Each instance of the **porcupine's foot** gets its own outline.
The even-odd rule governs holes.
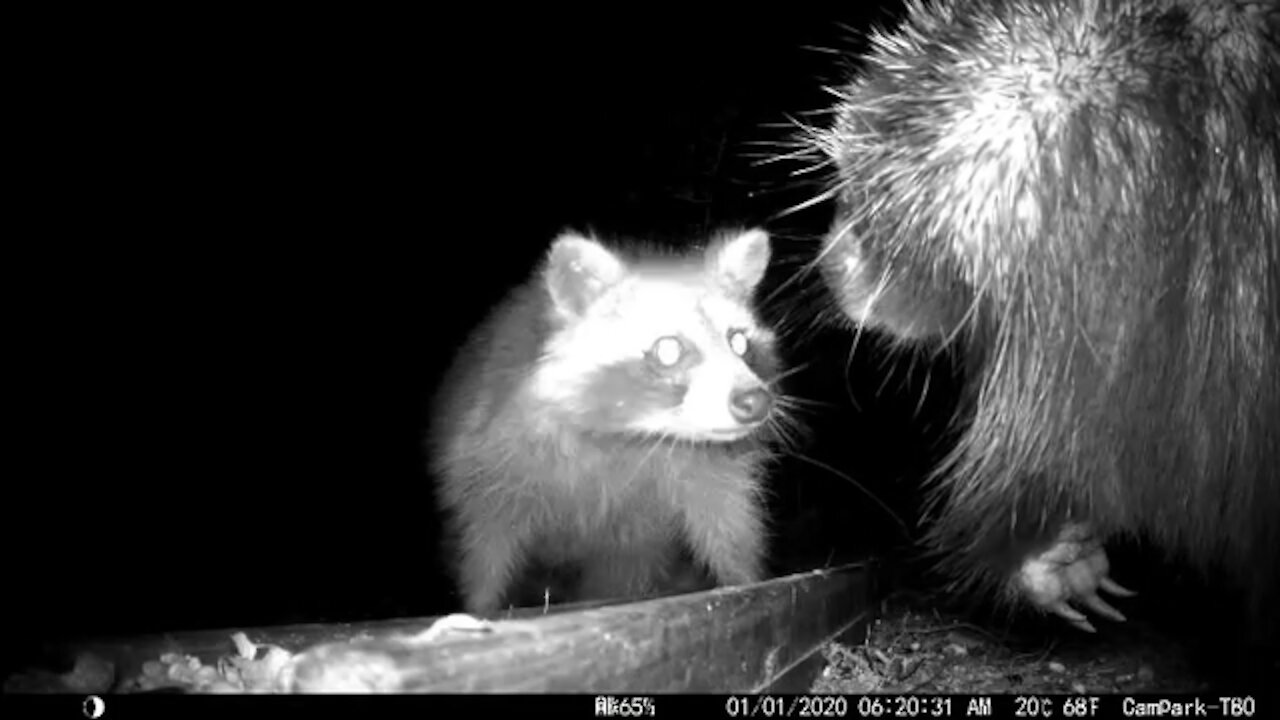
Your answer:
[[[1125,616],[1102,599],[1097,592],[1101,590],[1117,597],[1133,597],[1136,593],[1117,584],[1109,576],[1109,562],[1103,546],[1093,534],[1090,526],[1072,523],[1064,526],[1056,542],[1046,550],[1025,559],[1015,577],[1015,584],[1024,596],[1039,609],[1058,615],[1079,629],[1088,632],[1096,632],[1086,616],[1068,603],[1077,603],[1101,616],[1116,622],[1125,622]]]

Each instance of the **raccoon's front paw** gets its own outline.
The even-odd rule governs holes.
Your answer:
[[[1060,616],[1079,629],[1089,632],[1096,631],[1085,615],[1072,607],[1068,602],[1076,602],[1104,617],[1117,622],[1125,622],[1125,616],[1102,599],[1097,592],[1101,590],[1118,597],[1131,597],[1137,594],[1117,584],[1109,578],[1109,563],[1105,550],[1087,525],[1069,524],[1062,529],[1056,542],[1048,549],[1024,560],[1015,577],[1015,584],[1029,600],[1040,609]]]

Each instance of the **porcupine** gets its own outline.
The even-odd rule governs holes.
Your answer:
[[[1010,0],[912,2],[898,30],[873,32],[864,67],[842,89],[829,126],[806,128],[806,140],[835,170],[836,217],[818,259],[843,321],[884,332],[898,343],[948,343],[967,366],[966,425],[954,450],[930,478],[926,546],[937,554],[954,590],[1024,600],[1090,631],[1093,624],[1071,602],[1117,621],[1125,618],[1097,593],[1130,594],[1112,580],[1104,543],[1112,537],[1142,538],[1249,600],[1245,634],[1274,641],[1280,550],[1280,118],[1280,22],[1275,4],[1245,0]]]

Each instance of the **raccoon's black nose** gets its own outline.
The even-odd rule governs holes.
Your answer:
[[[767,416],[772,407],[772,396],[767,390],[760,388],[754,388],[743,390],[734,390],[730,398],[730,411],[736,420],[744,424],[759,422]]]

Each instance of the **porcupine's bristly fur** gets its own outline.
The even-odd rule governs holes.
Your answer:
[[[777,371],[771,331],[760,323],[751,305],[770,258],[769,237],[760,229],[719,236],[702,252],[679,255],[606,244],[569,232],[556,239],[534,278],[511,294],[474,334],[443,383],[430,433],[429,450],[439,498],[452,532],[458,582],[467,612],[486,615],[508,604],[542,602],[541,596],[527,597],[530,571],[548,575],[555,602],[629,597],[689,589],[690,559],[703,585],[752,583],[763,578],[767,531],[760,501],[768,435],[785,419],[785,400],[769,384]]]
[[[837,218],[819,261],[844,316],[903,340],[956,342],[971,370],[971,425],[934,480],[929,546],[941,554],[958,590],[991,590],[1069,615],[1064,599],[1091,601],[1099,584],[1108,589],[1106,557],[1094,544],[1117,535],[1141,536],[1208,572],[1220,570],[1252,598],[1254,626],[1274,633],[1280,541],[1280,70],[1280,14],[1275,3],[1246,0],[980,0],[913,3],[901,28],[876,33],[863,70],[840,92],[833,124],[807,130],[809,141],[836,169]]]

